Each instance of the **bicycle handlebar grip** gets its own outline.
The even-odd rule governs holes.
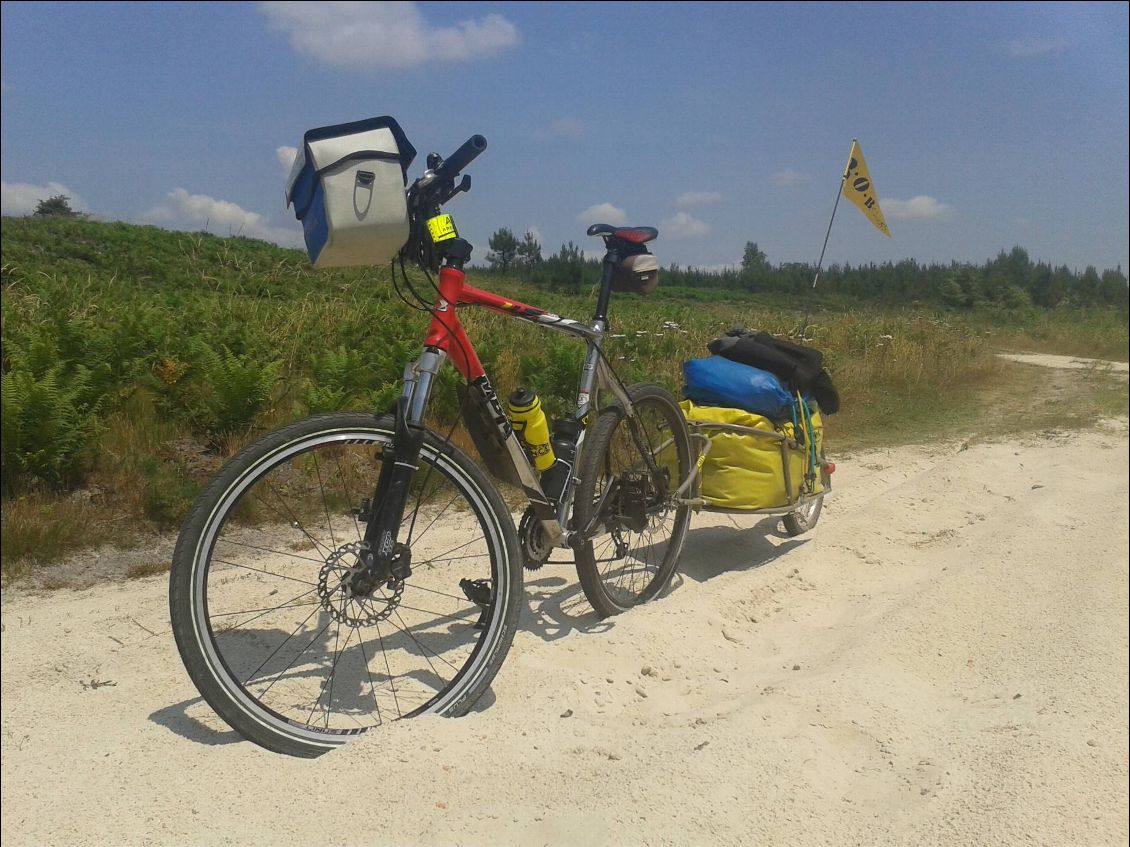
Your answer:
[[[445,160],[436,173],[437,177],[453,179],[487,148],[487,141],[484,136],[476,134],[471,137],[449,157]]]

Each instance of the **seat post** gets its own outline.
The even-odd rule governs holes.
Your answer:
[[[610,298],[614,273],[621,259],[619,251],[614,247],[609,245],[603,260],[601,284],[595,313],[593,319],[594,323],[599,321],[607,325],[607,314]]]

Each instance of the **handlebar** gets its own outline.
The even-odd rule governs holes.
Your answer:
[[[445,160],[439,162],[439,156],[433,153],[428,156],[428,169],[424,176],[414,182],[407,190],[407,197],[410,226],[409,237],[401,252],[402,259],[408,259],[423,269],[435,271],[439,269],[440,260],[425,226],[427,220],[441,213],[439,208],[460,192],[469,190],[471,178],[465,175],[457,182],[460,172],[482,153],[488,145],[484,136],[476,134],[472,136]]]
[[[435,172],[436,177],[441,181],[448,180],[454,180],[456,176],[486,149],[487,141],[484,136],[477,134],[472,136],[448,158],[441,165]]]

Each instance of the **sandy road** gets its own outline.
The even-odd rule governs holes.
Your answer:
[[[2,835],[4,844],[721,844],[1007,844],[1102,845],[1127,843],[1128,713],[1128,444],[1125,420],[1082,433],[1060,433],[964,447],[959,443],[858,454],[842,463],[819,525],[808,539],[785,539],[773,524],[705,515],[695,518],[674,590],[660,601],[609,622],[594,619],[568,567],[547,568],[529,577],[522,630],[492,689],[469,718],[409,720],[310,763],[270,754],[239,739],[198,702],[169,634],[163,576],[54,594],[6,590],[2,608]]]

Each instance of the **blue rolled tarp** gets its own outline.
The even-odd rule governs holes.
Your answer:
[[[739,363],[720,356],[713,356],[703,359],[685,361],[683,366],[685,380],[684,397],[700,405],[738,408],[771,418],[781,418],[790,415],[793,398],[777,376],[767,371]]]

